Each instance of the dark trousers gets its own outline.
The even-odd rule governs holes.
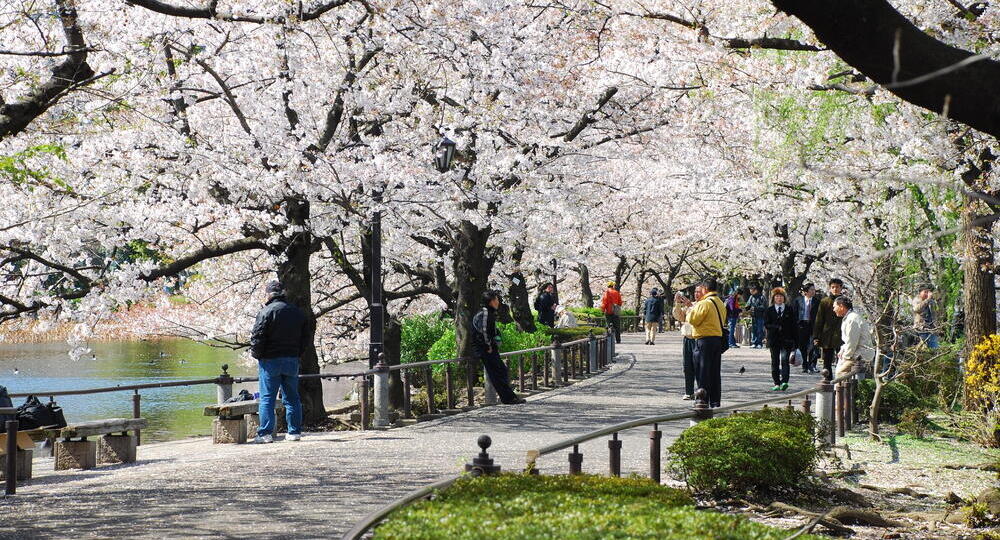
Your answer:
[[[813,329],[809,321],[799,321],[797,328],[797,347],[801,354],[803,359],[802,366],[802,371],[809,371],[809,369],[814,367],[810,360],[810,354],[812,346],[812,333]]]
[[[839,348],[839,347],[835,348],[822,348],[823,369],[828,370],[833,378],[833,363]]]
[[[770,348],[772,373],[772,378],[775,385],[779,385],[783,383],[788,383],[790,370],[789,357],[793,352],[792,347],[784,347],[779,346]]]
[[[695,339],[685,337],[683,340],[683,369],[685,381],[685,394],[690,396],[694,394],[697,383],[697,373],[695,367],[694,357]]]
[[[722,337],[718,336],[700,338],[696,340],[694,351],[694,361],[699,385],[707,392],[709,407],[719,407],[721,400],[721,371]]]
[[[621,335],[620,320],[620,316],[611,314],[605,314],[606,319],[608,328],[612,329],[614,334],[616,343],[621,343]]]
[[[480,351],[479,354],[485,369],[486,374],[497,393],[502,403],[510,403],[517,400],[518,397],[511,388],[509,380],[509,371],[507,367],[500,358],[498,349],[490,352]]]
[[[751,346],[763,346],[765,334],[764,316],[752,316]]]

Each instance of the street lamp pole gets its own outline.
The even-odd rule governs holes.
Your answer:
[[[371,231],[371,286],[369,368],[374,368],[379,362],[379,357],[383,350],[383,335],[385,312],[383,301],[381,231],[382,212],[378,207],[382,201],[381,193],[377,193],[374,199],[376,206],[372,216]]]
[[[552,266],[552,278],[553,296],[556,303],[558,304],[558,297],[557,274],[557,259],[553,258],[551,262]]]

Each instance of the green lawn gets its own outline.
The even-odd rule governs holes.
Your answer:
[[[788,537],[791,532],[754,523],[740,517],[695,509],[692,499],[683,491],[658,485],[641,478],[609,478],[594,476],[536,476],[507,474],[494,477],[463,478],[431,500],[422,501],[393,513],[376,531],[376,539],[452,539],[489,540],[570,538],[575,539],[644,538],[670,540],[781,540]],[[821,537],[805,535],[798,538],[817,540]]]

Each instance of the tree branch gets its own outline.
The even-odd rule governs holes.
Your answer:
[[[163,277],[175,275],[184,270],[198,263],[208,259],[249,250],[267,250],[268,246],[260,240],[255,238],[243,238],[241,239],[209,245],[203,247],[170,263],[160,267],[140,276],[145,281],[150,282]]]

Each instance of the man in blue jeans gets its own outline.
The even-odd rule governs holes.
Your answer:
[[[301,309],[287,301],[283,285],[278,280],[273,280],[266,285],[268,300],[258,313],[251,335],[250,348],[252,356],[258,360],[259,372],[259,411],[260,425],[254,443],[270,443],[274,441],[273,435],[275,427],[275,401],[279,387],[282,393],[288,430],[287,441],[297,441],[301,440],[302,408],[299,392],[299,360],[312,336],[309,330],[309,319]]]

